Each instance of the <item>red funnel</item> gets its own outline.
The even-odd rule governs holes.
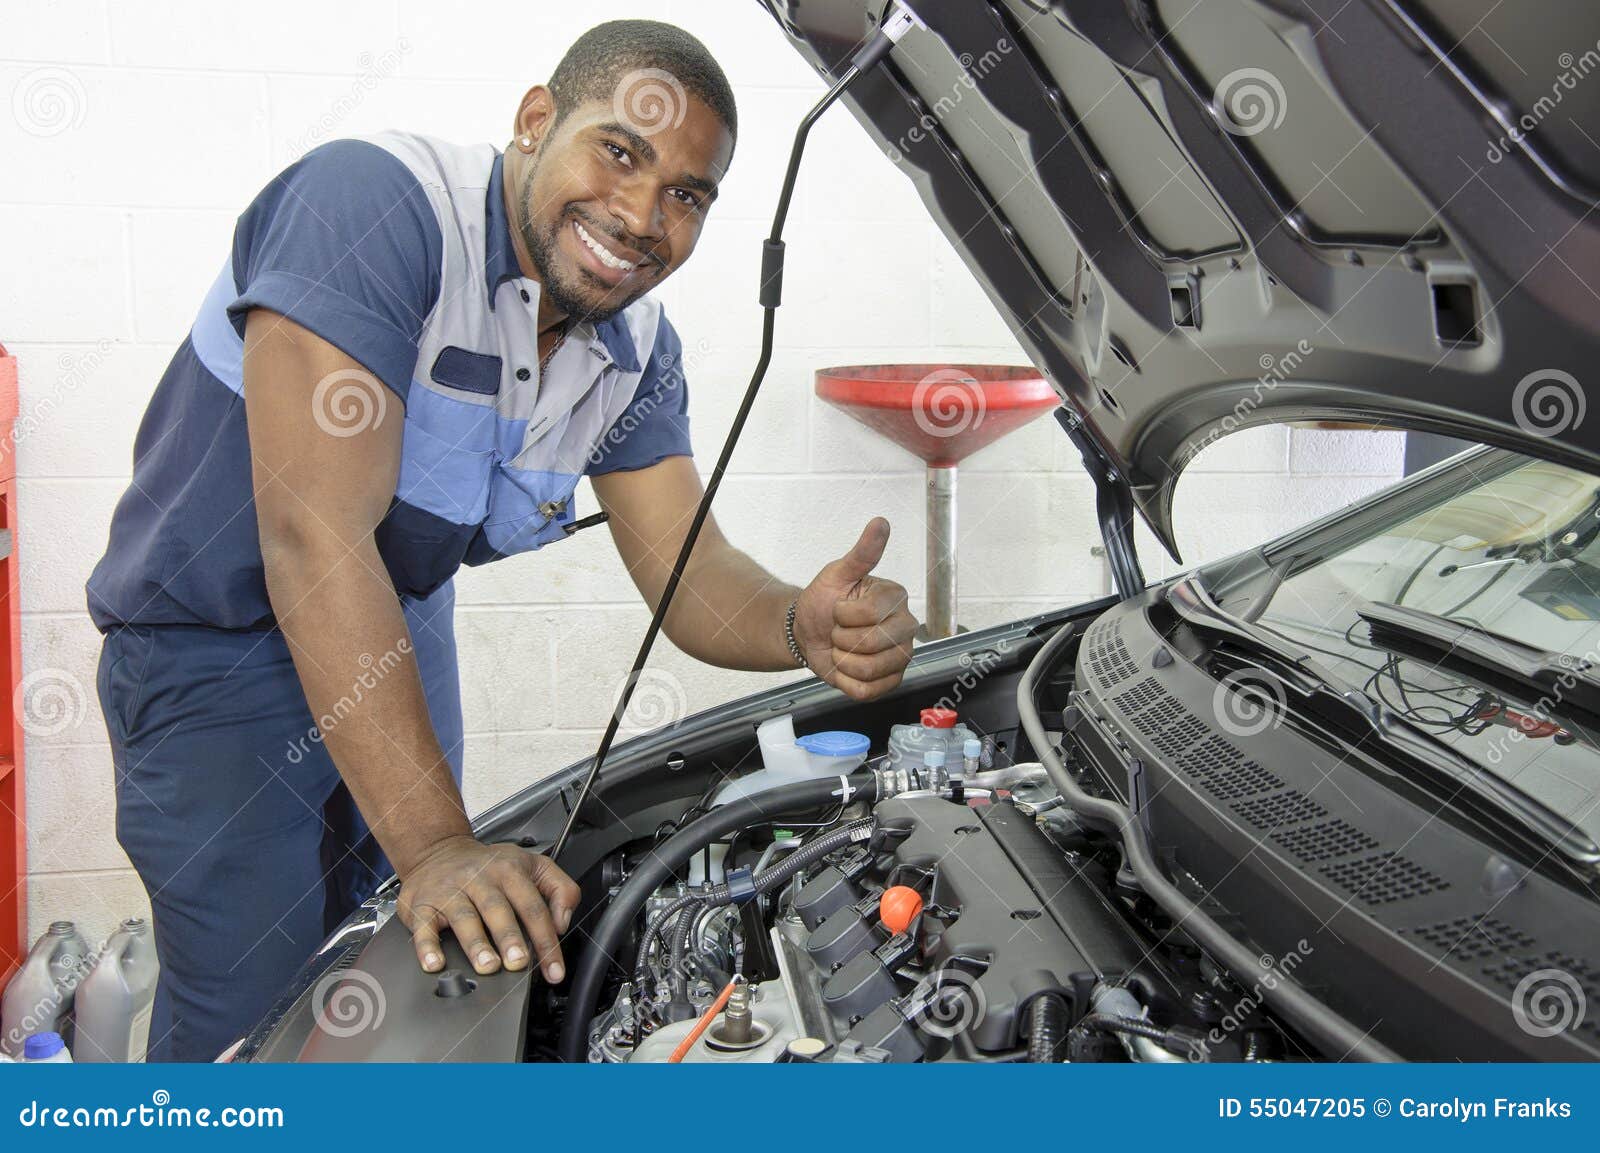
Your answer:
[[[1034,368],[996,365],[899,364],[834,367],[816,370],[816,395],[913,453],[932,467],[949,467],[1062,403],[1050,385]]]
[[[816,371],[816,395],[920,457],[927,465],[927,589],[925,617],[920,635],[926,638],[948,637],[956,633],[957,466],[962,459],[1061,404],[1051,386],[1033,368],[993,365],[920,365],[841,366]]]

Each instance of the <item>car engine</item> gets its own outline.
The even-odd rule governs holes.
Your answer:
[[[1269,1019],[1130,886],[1114,839],[1077,824],[1038,763],[1011,764],[966,773],[881,759],[831,782],[830,808],[807,821],[772,821],[755,808],[757,821],[698,847],[684,869],[650,891],[632,919],[627,945],[611,957],[629,976],[615,984],[581,1036],[590,1062],[1182,1061],[1270,1058],[1284,1051],[1285,1037]]]

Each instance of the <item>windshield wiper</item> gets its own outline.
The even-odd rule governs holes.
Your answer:
[[[1438,802],[1467,815],[1480,815],[1485,806],[1522,838],[1531,838],[1592,880],[1600,860],[1600,845],[1570,820],[1507,781],[1484,769],[1478,762],[1370,694],[1345,685],[1285,637],[1229,614],[1218,605],[1193,575],[1170,586],[1166,600],[1191,623],[1227,636],[1238,646],[1258,653],[1272,664],[1290,671],[1287,678],[1273,669],[1266,669],[1305,702],[1304,713],[1332,709],[1359,720],[1382,744],[1401,755],[1381,758],[1384,767],[1424,786]],[[1284,707],[1295,708],[1289,693],[1285,694]]]
[[[1437,663],[1508,681],[1541,696],[1541,706],[1576,706],[1600,718],[1600,670],[1583,658],[1546,650],[1428,611],[1386,602],[1371,602],[1356,612],[1370,626],[1374,643],[1398,642],[1434,659]]]

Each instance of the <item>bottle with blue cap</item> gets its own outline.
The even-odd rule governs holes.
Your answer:
[[[72,1058],[60,1034],[52,1031],[30,1035],[25,1039],[23,1047],[23,1061],[29,1063],[72,1063]]]
[[[864,762],[870,750],[870,739],[864,734],[847,731],[826,731],[795,737],[792,715],[786,714],[761,723],[757,730],[757,742],[763,765],[761,769],[730,781],[719,789],[712,802],[713,807],[801,780],[850,774]],[[689,883],[696,886],[707,880],[718,881],[723,879],[722,860],[726,846],[712,845],[706,854],[696,854],[689,863]]]
[[[830,730],[805,735],[798,738],[796,744],[808,754],[810,775],[825,776],[851,773],[864,762],[870,749],[870,739],[864,734],[850,731]]]

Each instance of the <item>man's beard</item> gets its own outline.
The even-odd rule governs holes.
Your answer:
[[[529,209],[529,192],[540,158],[536,156],[527,168],[517,199],[519,231],[540,279],[541,294],[573,322],[585,321],[600,323],[619,313],[643,294],[642,290],[613,303],[598,304],[581,288],[579,280],[560,271],[562,257],[558,249],[559,231],[568,225],[564,213],[555,224],[539,229],[534,226]]]

